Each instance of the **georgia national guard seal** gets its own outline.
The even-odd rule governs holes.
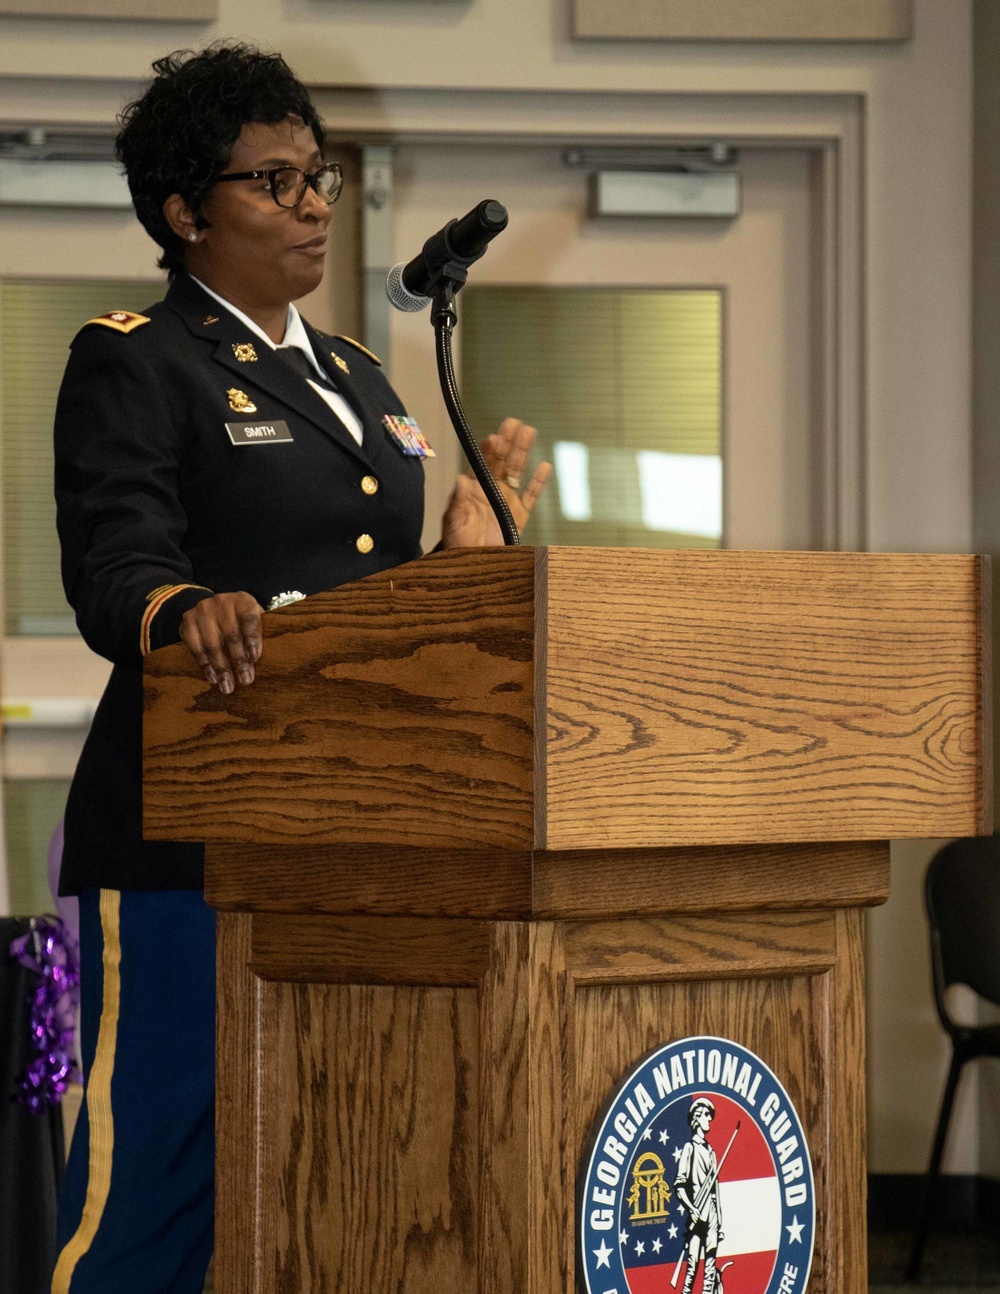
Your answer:
[[[812,1167],[800,1119],[787,1093],[770,1068],[748,1049],[721,1037],[699,1036],[675,1041],[649,1054],[623,1079],[595,1126],[582,1162],[578,1184],[579,1268],[582,1288],[590,1294],[800,1294],[807,1288],[815,1234],[815,1200]]]

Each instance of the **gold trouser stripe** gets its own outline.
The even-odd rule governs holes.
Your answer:
[[[68,1294],[77,1264],[91,1246],[98,1230],[110,1190],[114,1136],[111,1090],[116,1051],[120,998],[120,891],[103,889],[100,893],[100,915],[103,939],[103,1001],[95,1057],[86,1088],[86,1098],[89,1126],[89,1155],[87,1192],[79,1227],[59,1255],[52,1282],[51,1294]]]

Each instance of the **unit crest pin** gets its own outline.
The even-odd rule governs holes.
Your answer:
[[[252,413],[257,411],[257,407],[243,391],[235,388],[230,388],[227,392],[230,407],[233,411],[243,413]]]

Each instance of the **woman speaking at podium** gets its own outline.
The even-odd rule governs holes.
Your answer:
[[[202,846],[141,840],[142,655],[179,639],[187,644],[209,683],[226,693],[251,684],[262,653],[261,612],[287,593],[312,594],[418,557],[423,517],[423,438],[381,371],[378,359],[352,340],[324,335],[302,320],[293,304],[321,283],[331,205],[341,193],[340,167],[323,159],[323,129],[307,92],[281,58],[242,45],[224,44],[159,60],[147,92],[124,111],[117,146],[140,222],[161,249],[170,284],[165,300],[141,316],[118,310],[84,325],[73,342],[56,415],[56,491],[65,589],[87,644],[115,663],[69,794],[61,891],[80,895],[85,1101],[73,1142],[60,1209],[55,1294],[200,1294],[213,1245],[214,1097],[214,915],[202,900]],[[522,527],[550,471],[544,464],[522,490],[520,478],[535,431],[509,418],[483,448]],[[442,522],[444,546],[499,544],[500,531],[475,480],[462,477]]]

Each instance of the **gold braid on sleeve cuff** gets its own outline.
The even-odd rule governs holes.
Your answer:
[[[208,587],[189,583],[161,586],[147,595],[147,606],[142,618],[140,629],[140,648],[143,655],[148,654],[151,649],[151,628],[154,617],[163,605],[173,596],[186,589],[204,589]]]

